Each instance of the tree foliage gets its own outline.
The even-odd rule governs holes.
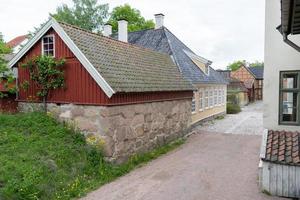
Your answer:
[[[113,32],[117,32],[118,28],[117,24],[118,20],[122,19],[126,19],[128,22],[128,30],[129,32],[147,29],[153,28],[155,25],[153,21],[154,20],[145,20],[145,18],[141,16],[141,15],[140,11],[136,9],[131,7],[129,4],[124,4],[126,5],[115,7],[112,12],[110,17],[109,22],[112,26]]]
[[[236,60],[238,61],[234,61],[234,62],[229,64],[227,67],[228,70],[234,71],[238,69],[242,66],[245,65],[243,66],[256,67],[264,67],[264,62],[257,61],[250,63],[252,62],[248,62],[245,60]]]
[[[53,90],[64,87],[64,74],[63,67],[65,63],[65,60],[63,59],[56,60],[55,57],[42,55],[43,56],[38,56],[33,58],[29,60],[21,66],[29,70],[30,78],[30,80],[34,82],[37,86],[39,89],[36,95],[42,98],[44,106],[44,110],[47,111],[47,100],[49,93]],[[29,86],[29,81],[26,81],[22,83],[22,85],[23,89],[27,89]]]
[[[3,36],[1,32],[0,33],[0,84],[4,84],[2,85],[11,93],[15,93],[16,87],[12,87],[12,83],[15,81],[12,71],[8,68],[7,63],[7,62],[4,57],[5,55],[11,53],[12,51],[6,44],[3,39]],[[8,95],[5,93],[0,92],[0,98],[6,97]]]
[[[69,5],[64,4],[56,9],[56,13],[52,15],[56,20],[65,22],[82,28],[88,30],[92,31],[99,32],[101,31],[104,24],[104,22],[108,17],[108,11],[109,7],[108,4],[98,4],[97,0],[73,0],[73,6],[71,7],[67,6]]]
[[[256,61],[254,62],[249,64],[250,67],[264,67],[264,62]]]
[[[246,64],[246,62],[244,59],[243,61],[239,60],[237,61],[232,62],[234,63],[230,63],[227,67],[228,70],[234,71],[240,68],[241,66]]]

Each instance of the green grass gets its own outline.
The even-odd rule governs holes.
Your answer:
[[[128,162],[121,165],[115,165],[105,162],[101,151],[95,147],[89,146],[82,135],[65,126],[54,119],[41,113],[24,114],[10,115],[0,114],[0,199],[72,199],[83,195],[90,191],[127,173],[133,169],[171,150],[184,143],[184,140],[178,140],[174,142],[158,148],[151,152],[140,155],[136,155],[130,158]]]

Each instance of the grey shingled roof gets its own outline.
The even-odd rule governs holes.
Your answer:
[[[154,50],[160,52],[169,54],[177,65],[183,76],[194,84],[204,83],[207,84],[227,84],[226,80],[220,75],[214,69],[210,67],[210,72],[208,76],[203,72],[201,70],[191,59],[184,51],[186,51],[196,55],[195,53],[182,42],[172,33],[167,29],[167,28],[163,27],[158,29],[150,29],[141,31],[133,32],[128,33],[128,42],[136,45]]]
[[[169,55],[164,54],[134,45],[122,42],[106,37],[63,23],[59,22],[61,26],[71,39],[112,88],[117,92],[139,92],[162,91],[182,91],[193,90],[192,85],[182,77],[176,65],[174,64]]]
[[[264,67],[248,67],[248,68],[253,75],[254,75],[256,79],[263,79],[264,75]]]

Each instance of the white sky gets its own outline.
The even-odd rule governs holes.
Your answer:
[[[263,60],[264,40],[264,0],[172,0],[98,0],[99,3],[110,3],[110,9],[116,6],[128,3],[133,7],[139,9],[146,19],[153,19],[155,13],[161,13],[165,14],[165,26],[171,31],[197,54],[213,61],[213,68],[225,68],[227,64],[235,60],[246,60],[248,61]],[[25,34],[34,27],[45,21],[51,12],[55,12],[56,7],[62,3],[71,4],[71,0],[0,0],[0,31],[4,36],[5,42],[19,35]]]

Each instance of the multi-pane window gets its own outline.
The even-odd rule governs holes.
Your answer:
[[[206,110],[209,106],[209,93],[208,89],[205,89],[205,108]]]
[[[222,91],[219,87],[218,94],[218,104],[221,105],[222,101]]]
[[[280,77],[280,103],[279,122],[280,124],[295,125],[300,125],[300,122],[299,117],[300,111],[299,106],[300,102],[299,97],[300,99],[300,71],[297,71],[293,72],[281,72]]]
[[[196,106],[195,97],[195,92],[192,100],[192,108],[191,109],[193,114],[196,110]]]
[[[223,86],[222,91],[222,104],[225,104],[225,98],[226,100],[225,95],[225,88]]]
[[[199,110],[202,111],[203,111],[204,107],[204,97],[203,90],[200,90],[199,93]]]
[[[55,56],[54,51],[54,36],[52,35],[46,35],[48,36],[44,36],[42,39],[42,54],[44,55],[51,56]]]
[[[210,88],[209,93],[209,106],[212,107],[213,107],[213,90],[214,89]]]
[[[214,92],[214,106],[217,106],[218,102],[218,91],[215,87]]]

